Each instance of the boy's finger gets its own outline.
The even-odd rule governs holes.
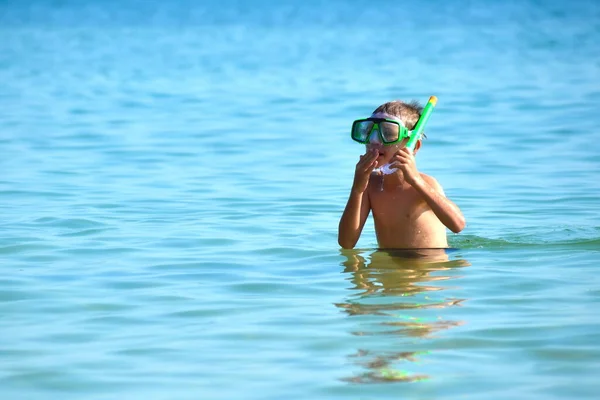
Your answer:
[[[374,156],[367,156],[369,157],[365,157],[364,162],[367,164],[369,164],[375,161],[376,159],[376,157]]]
[[[401,167],[403,164],[399,162],[392,162],[394,163],[390,163],[389,168],[401,169]]]
[[[367,164],[366,163],[366,168],[363,170],[366,172],[370,172],[374,169],[376,165],[376,161],[374,159],[373,161]]]
[[[361,159],[360,163],[363,165],[367,165],[371,163],[375,160],[374,157],[367,155],[366,155]]]
[[[396,154],[400,157],[407,158],[411,158],[413,156],[411,152],[410,154],[410,150],[405,150],[407,151],[402,151]]]
[[[395,165],[395,169],[396,167],[397,169],[403,171],[401,172],[406,172],[407,168],[407,165],[406,164],[398,163]]]

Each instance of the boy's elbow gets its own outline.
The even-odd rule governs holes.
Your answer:
[[[344,249],[353,249],[356,243],[351,241],[345,240],[341,238],[338,238],[338,244]]]
[[[461,216],[458,220],[454,221],[454,224],[450,228],[451,231],[456,234],[461,232],[466,226],[466,220]]]
[[[458,227],[455,227],[451,228],[451,231],[456,234],[460,233],[464,228],[465,227],[456,226]]]

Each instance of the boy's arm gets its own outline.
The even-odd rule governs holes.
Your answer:
[[[421,175],[411,184],[423,197],[434,213],[443,224],[454,233],[458,233],[463,230],[466,225],[465,219],[458,206],[451,201],[446,197],[440,184],[434,178]]]
[[[367,191],[361,192],[352,188],[347,204],[340,220],[338,232],[338,242],[341,247],[345,249],[352,249],[356,245],[370,211],[370,203]]]
[[[466,222],[462,213],[458,207],[446,197],[440,184],[433,178],[418,172],[413,152],[406,148],[401,148],[394,156],[392,165],[396,166],[404,173],[404,179],[420,193],[438,218],[444,225],[454,233],[458,233],[464,229]]]
[[[340,246],[346,249],[351,249],[356,245],[370,211],[370,203],[368,195],[368,189],[370,176],[377,164],[378,151],[373,149],[360,156],[359,161],[356,166],[352,188],[348,201],[340,221],[338,231],[338,242]]]

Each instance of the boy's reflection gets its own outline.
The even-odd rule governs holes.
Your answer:
[[[379,336],[429,339],[436,332],[462,324],[462,321],[444,319],[437,309],[458,305],[465,299],[449,298],[444,290],[451,289],[449,280],[459,278],[455,269],[470,265],[465,259],[450,259],[448,249],[422,249],[420,250],[379,250],[365,256],[359,251],[341,251],[347,259],[342,263],[355,292],[347,301],[336,305],[345,311],[349,316],[378,316],[375,323],[356,325],[367,328],[352,332],[352,334],[362,336]],[[411,351],[407,348],[399,352],[383,352],[376,350],[360,349],[352,358],[368,371],[360,375],[348,378],[349,381],[363,383],[387,381],[413,381],[427,378],[427,376],[408,373],[394,368],[395,364],[414,362],[428,351]],[[396,348],[403,343],[391,342],[389,348]],[[423,349],[423,343],[416,342],[419,348]],[[376,345],[381,348],[381,340],[377,340]],[[407,342],[405,346],[412,345]]]

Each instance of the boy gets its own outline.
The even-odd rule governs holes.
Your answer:
[[[465,220],[459,208],[445,196],[442,187],[434,178],[419,172],[416,166],[414,156],[421,147],[421,139],[417,142],[413,152],[405,146],[407,139],[388,145],[384,145],[383,127],[371,124],[371,131],[366,133],[367,137],[366,152],[360,159],[356,166],[354,180],[349,198],[339,224],[338,241],[341,247],[351,249],[356,245],[368,216],[372,210],[379,248],[415,249],[420,248],[447,248],[446,227],[456,234],[465,227]],[[415,102],[409,104],[399,101],[392,101],[378,107],[371,117],[377,121],[390,121],[389,125],[397,124],[413,130],[424,108]],[[376,173],[374,168],[381,168],[382,172]]]

